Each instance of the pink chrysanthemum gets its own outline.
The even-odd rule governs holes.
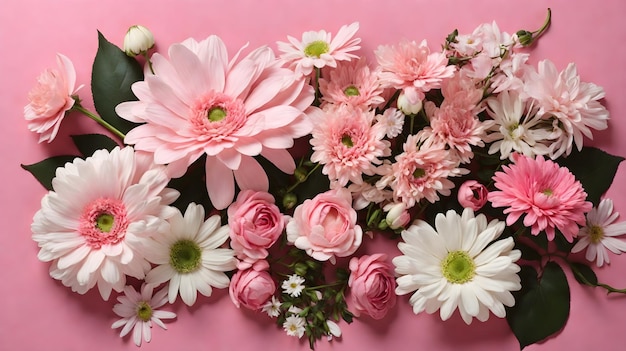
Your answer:
[[[266,47],[259,48],[240,60],[234,59],[229,61],[225,45],[219,37],[212,36],[200,42],[190,39],[169,48],[169,60],[156,53],[152,58],[154,73],[143,81],[133,84],[132,88],[139,101],[127,102],[117,105],[116,112],[125,119],[142,124],[129,132],[124,140],[138,149],[154,153],[155,162],[170,165],[177,175],[182,175],[189,165],[206,153],[206,183],[209,196],[215,208],[224,209],[232,202],[235,192],[235,180],[240,188],[265,191],[269,188],[266,173],[253,156],[262,155],[284,172],[291,173],[295,168],[294,160],[286,149],[292,146],[294,139],[308,134],[312,127],[304,112],[314,100],[313,89],[288,69],[279,67],[272,51]]]
[[[335,69],[330,71],[330,79],[320,79],[319,84],[323,104],[344,104],[358,109],[368,110],[379,105],[384,102],[384,98],[382,97],[383,89],[380,84],[377,74],[371,71],[364,58],[357,61],[352,61],[339,66]]]
[[[506,207],[503,214],[508,214],[506,221],[507,225],[512,225],[524,214],[523,225],[531,228],[531,234],[538,235],[540,231],[545,230],[548,240],[553,240],[555,236],[555,228],[561,231],[564,237],[571,243],[579,230],[579,225],[585,225],[585,213],[589,211],[592,206],[591,202],[585,201],[587,196],[580,183],[568,169],[538,155],[535,159],[516,154],[513,157],[514,164],[503,167],[503,172],[496,172],[493,178],[495,187],[501,191],[493,191],[488,194],[488,199],[494,207]]]
[[[288,36],[289,43],[283,42],[277,42],[278,50],[282,52],[280,56],[284,63],[293,69],[298,74],[305,76],[309,75],[313,71],[313,67],[320,68],[327,66],[332,67],[337,67],[337,61],[348,61],[359,57],[351,53],[352,52],[360,49],[360,38],[353,38],[359,28],[359,22],[348,25],[341,26],[334,39],[331,40],[331,34],[324,30],[303,32],[302,41],[298,41],[295,37]]]
[[[377,187],[382,188],[388,186],[393,190],[394,202],[403,202],[409,209],[423,198],[433,203],[440,199],[438,194],[449,196],[455,184],[447,178],[467,173],[467,170],[458,168],[458,160],[450,156],[450,152],[445,149],[445,144],[439,143],[434,143],[429,139],[422,142],[423,132],[418,134],[409,136],[403,146],[404,152],[396,157],[395,162],[389,169],[389,173],[385,174],[377,184]]]
[[[365,112],[359,109],[341,107],[326,111],[315,118],[311,142],[313,152],[310,160],[324,165],[322,172],[327,175],[331,181],[337,181],[339,186],[344,186],[350,181],[357,184],[362,183],[362,174],[373,175],[375,170],[375,166],[383,162],[378,158],[390,155],[389,141],[382,140],[385,135],[385,127],[379,124],[372,125],[374,118],[373,112]]]
[[[166,188],[169,180],[163,166],[153,165],[151,157],[137,153],[130,147],[116,148],[111,151],[99,150],[85,160],[77,159],[58,169],[52,183],[53,189],[42,200],[42,208],[35,214],[32,226],[33,239],[40,248],[38,258],[44,262],[52,261],[51,276],[82,295],[96,285],[103,299],[107,301],[112,290],[121,291],[126,284],[126,275],[141,279],[151,267],[139,249],[143,241],[158,229],[176,210],[168,205],[178,197],[178,191]]]
[[[411,104],[416,103],[424,98],[424,93],[440,87],[443,79],[451,77],[455,71],[455,66],[447,66],[448,60],[445,53],[441,52],[431,53],[425,40],[418,44],[414,41],[410,42],[406,41],[399,43],[397,47],[393,46],[380,46],[375,53],[382,70],[380,74],[380,80],[384,87],[402,89]]]

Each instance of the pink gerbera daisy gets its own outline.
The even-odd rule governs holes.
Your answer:
[[[384,98],[382,96],[383,90],[376,74],[370,70],[364,58],[357,61],[352,61],[339,66],[330,72],[330,79],[319,79],[320,90],[323,103],[340,104],[344,104],[356,108],[367,110],[384,102]]]
[[[507,225],[512,225],[524,214],[523,225],[531,228],[531,234],[538,235],[540,231],[545,230],[548,240],[553,240],[555,236],[555,228],[561,231],[564,237],[570,242],[578,235],[579,225],[585,225],[585,215],[592,207],[591,202],[585,201],[587,196],[581,184],[568,169],[538,155],[535,159],[517,154],[513,155],[514,164],[503,167],[503,172],[496,172],[493,178],[495,187],[501,191],[493,191],[488,194],[488,199],[494,207],[506,207],[503,214],[508,214],[506,221]]]
[[[348,61],[359,56],[350,53],[359,49],[360,38],[353,38],[359,28],[359,23],[355,22],[350,25],[345,25],[340,28],[334,39],[331,40],[331,34],[324,30],[303,32],[302,41],[298,41],[295,37],[288,36],[289,43],[283,42],[277,42],[278,50],[282,52],[281,59],[297,73],[307,77],[313,70],[313,67],[320,68],[327,66],[332,67],[337,67],[337,61]]]
[[[133,84],[132,88],[139,101],[127,102],[117,105],[116,112],[125,119],[142,124],[126,134],[125,143],[134,144],[136,149],[154,153],[155,162],[169,165],[176,175],[182,175],[191,163],[206,153],[206,184],[210,199],[217,209],[224,209],[232,202],[235,192],[235,179],[240,189],[268,190],[268,179],[263,169],[252,156],[262,155],[284,172],[291,173],[295,168],[294,160],[286,149],[291,147],[294,139],[308,134],[312,127],[304,112],[314,100],[313,89],[288,69],[279,67],[272,50],[266,47],[259,48],[240,60],[234,59],[229,61],[225,45],[216,35],[199,42],[190,39],[169,48],[169,60],[158,54],[152,56],[154,75],[147,76],[145,80]]]
[[[344,186],[350,181],[357,184],[362,183],[362,174],[373,175],[375,170],[375,166],[383,162],[378,158],[390,155],[389,141],[383,140],[386,130],[381,124],[372,125],[374,118],[373,112],[365,112],[359,109],[345,107],[327,110],[316,119],[310,142],[314,151],[310,160],[324,165],[322,172],[327,175],[331,181],[337,181],[339,186]]]

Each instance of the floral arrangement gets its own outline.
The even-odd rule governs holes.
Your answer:
[[[502,32],[495,22],[481,24],[471,33],[452,32],[435,51],[425,42],[407,41],[378,47],[370,61],[359,53],[358,22],[341,27],[334,36],[325,30],[307,32],[276,44],[277,52],[266,46],[230,55],[218,36],[172,44],[166,53],[151,53],[155,39],[143,25],[129,28],[122,50],[99,33],[99,47],[93,65],[91,89],[95,113],[82,106],[72,60],[58,53],[56,67],[41,74],[24,110],[29,129],[40,135],[39,142],[53,142],[66,115],[77,111],[95,120],[110,133],[72,136],[80,155],[60,155],[23,167],[48,189],[32,222],[32,237],[39,247],[38,259],[50,263],[50,275],[80,295],[96,287],[104,300],[118,299],[112,311],[121,318],[111,326],[121,328],[120,337],[132,332],[135,345],[151,341],[151,328],[177,316],[165,306],[180,300],[191,307],[214,290],[227,288],[234,306],[268,314],[288,335],[308,339],[312,349],[318,339],[342,337],[340,324],[352,322],[353,317],[380,319],[406,294],[415,314],[438,312],[445,322],[456,310],[467,324],[491,317],[506,318],[522,349],[560,331],[569,315],[569,286],[562,267],[571,269],[579,283],[621,293],[626,292],[598,282],[592,267],[609,264],[610,254],[626,253],[626,222],[618,222],[611,200],[604,197],[623,158],[582,144],[595,131],[608,128],[609,113],[602,104],[604,89],[580,79],[573,62],[560,72],[549,59],[532,66],[529,48],[550,27],[550,11],[543,26],[537,31]],[[398,242],[399,255],[360,253],[374,235]]]

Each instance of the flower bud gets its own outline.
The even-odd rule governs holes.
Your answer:
[[[526,30],[520,30],[516,33],[520,44],[523,46],[529,46],[533,43],[534,39],[532,33]]]
[[[404,93],[400,93],[397,100],[397,106],[404,114],[408,115],[417,114],[422,108],[422,102],[421,100],[417,100],[417,102],[412,103],[405,95]]]
[[[389,227],[394,230],[405,226],[409,223],[410,219],[410,215],[406,208],[406,204],[401,203],[400,203],[386,205],[384,210],[388,211],[387,215],[385,219]]]
[[[294,176],[298,182],[303,182],[306,180],[308,172],[305,168],[301,167],[297,167],[294,172]]]
[[[297,196],[293,193],[287,193],[283,198],[282,203],[283,207],[288,210],[294,208],[297,203]]]
[[[129,28],[125,36],[124,41],[123,48],[125,52],[128,56],[135,56],[139,54],[143,54],[147,51],[154,46],[155,42],[153,35],[150,30],[143,26],[139,25],[134,25]]]

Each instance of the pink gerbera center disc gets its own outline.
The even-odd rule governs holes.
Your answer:
[[[116,244],[123,240],[128,226],[128,220],[126,216],[126,209],[124,205],[119,199],[99,198],[86,206],[80,218],[79,229],[80,234],[84,237],[88,245],[95,249],[99,249],[101,246],[109,244]]]
[[[229,141],[231,135],[245,124],[246,117],[244,106],[241,100],[233,98],[227,95],[220,93],[211,92],[200,99],[193,107],[193,114],[191,121],[196,131],[200,134],[206,136],[212,141]]]

